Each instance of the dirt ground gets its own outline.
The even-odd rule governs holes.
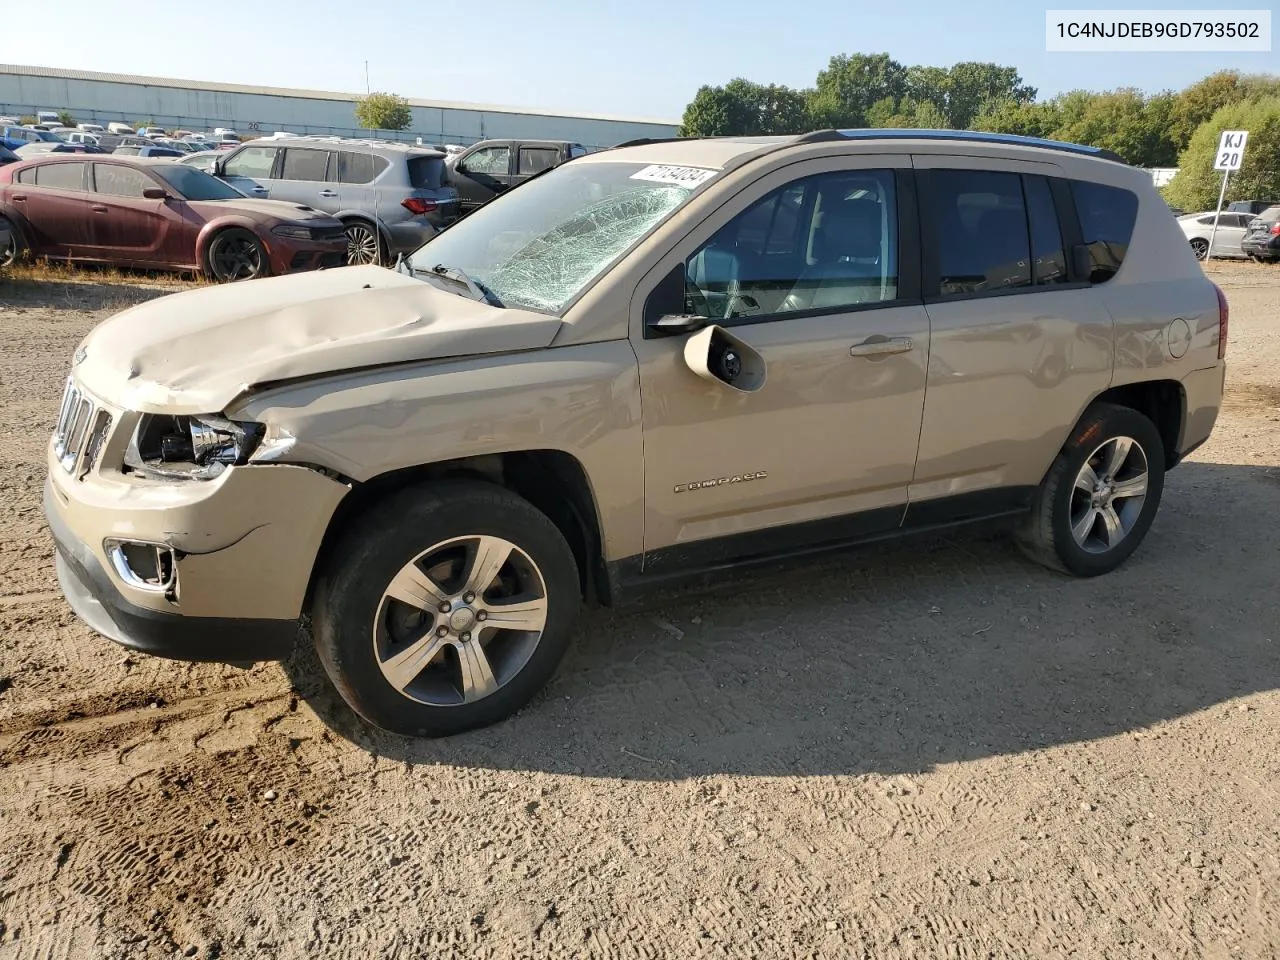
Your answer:
[[[628,613],[590,612],[554,684],[512,722],[444,742],[411,742],[361,728],[323,685],[311,656],[251,669],[175,663],[127,653],[82,627],[58,595],[40,505],[45,446],[74,345],[93,324],[129,301],[166,291],[78,283],[0,284],[0,958],[131,957],[930,957],[1280,957],[1280,267],[1211,266],[1233,303],[1228,397],[1212,441],[1169,477],[1163,508],[1144,547],[1118,574],[1082,583],[1030,566],[1004,539],[961,537],[864,551],[734,581],[711,592],[676,592]]]

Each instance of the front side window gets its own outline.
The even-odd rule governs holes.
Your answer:
[[[1091,262],[1090,281],[1094,283],[1106,282],[1118,272],[1123,262],[1135,225],[1139,201],[1135,194],[1127,190],[1086,181],[1071,181],[1071,189],[1080,222],[1083,240],[1089,251]]]
[[[281,179],[299,181],[325,181],[329,155],[327,151],[308,149],[289,148],[285,150],[284,160],[282,166]]]
[[[535,174],[556,165],[559,157],[559,151],[553,148],[523,147],[519,149],[518,166],[518,173],[522,175]]]
[[[687,260],[685,310],[689,313],[716,319],[782,314],[805,310],[836,310],[896,299],[898,248],[897,209],[894,173],[888,170],[866,170],[815,175],[778,188],[737,215]]]
[[[442,284],[449,282],[434,267],[464,272],[495,302],[557,315],[591,283],[655,227],[685,203],[699,184],[713,176],[716,171],[619,162],[564,164],[491,201],[424,244],[408,260],[414,273]]]
[[[73,191],[84,191],[84,163],[77,162],[47,163],[37,167],[36,184],[41,187]]]
[[[271,178],[277,151],[275,147],[246,147],[227,160],[224,169],[226,175],[247,178]]]
[[[142,199],[144,190],[154,188],[158,186],[150,177],[135,168],[114,164],[94,164],[95,191],[100,194],[135,199]]]
[[[481,149],[474,152],[463,161],[462,165],[464,172],[491,175],[505,175],[509,174],[510,148],[506,146],[496,146]]]
[[[940,294],[944,297],[984,293],[1032,286],[1032,278],[1028,220],[1020,176],[1014,173],[990,171],[938,169],[931,172],[934,200],[932,214],[935,218]]]

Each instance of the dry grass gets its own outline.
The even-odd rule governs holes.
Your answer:
[[[75,264],[59,260],[40,259],[33,261],[22,261],[6,268],[0,269],[0,280],[39,282],[49,281],[111,285],[162,287],[168,289],[189,289],[208,284],[208,280],[200,274],[180,274],[123,268],[107,265]]]

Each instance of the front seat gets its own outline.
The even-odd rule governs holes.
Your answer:
[[[880,202],[868,197],[842,200],[823,214],[822,223],[815,232],[814,247],[817,263],[805,269],[780,307],[782,311],[808,310],[881,300],[881,238],[882,208]]]

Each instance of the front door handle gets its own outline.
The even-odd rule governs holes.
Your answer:
[[[91,206],[91,208],[94,212],[101,213],[108,213],[108,207],[104,205],[98,205],[96,204]]]
[[[913,347],[913,339],[906,337],[898,337],[894,338],[869,339],[850,348],[850,355],[854,357],[878,357],[909,352]]]
[[[337,193],[331,190],[326,190],[319,191],[319,196],[325,198],[335,198],[339,195]]]

